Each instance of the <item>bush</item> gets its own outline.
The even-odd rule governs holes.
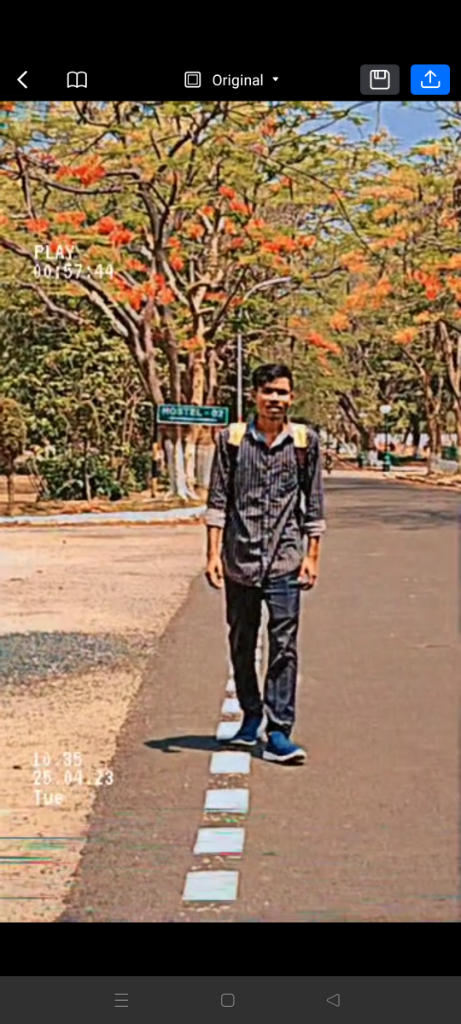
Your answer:
[[[129,461],[130,469],[133,475],[134,483],[133,489],[143,490],[146,488],[148,477],[151,467],[151,457],[150,452],[142,451],[132,453]]]
[[[66,500],[86,500],[84,476],[84,458],[80,453],[58,453],[54,457],[37,458],[37,469],[40,475],[42,483],[40,497],[45,499]],[[127,474],[123,483],[119,483],[108,457],[95,454],[90,454],[87,458],[87,472],[90,485],[91,497],[108,497],[112,500],[116,500],[128,494],[132,488],[133,480],[132,474]]]

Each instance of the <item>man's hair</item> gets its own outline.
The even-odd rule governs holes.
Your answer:
[[[264,364],[253,371],[252,378],[252,384],[254,391],[262,387],[266,384],[274,381],[280,378],[286,378],[289,380],[291,389],[293,390],[293,379],[291,371],[285,364]]]

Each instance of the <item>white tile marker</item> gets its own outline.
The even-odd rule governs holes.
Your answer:
[[[206,794],[205,807],[205,811],[236,813],[247,813],[249,804],[249,789],[224,789],[220,788],[208,790]]]
[[[221,741],[226,740],[232,739],[236,734],[240,727],[240,721],[228,721],[224,722],[220,722],[216,734],[216,739]]]
[[[235,854],[241,854],[243,850],[245,829],[237,827],[235,828],[230,828],[203,828],[198,830],[198,837],[193,852],[197,855],[214,854],[218,855]]]
[[[182,900],[213,902],[218,901],[231,901],[237,898],[238,881],[239,873],[235,871],[206,871],[204,872],[189,872],[186,877],[186,881]]]
[[[220,752],[212,754],[210,770],[212,774],[248,774],[250,770],[250,754],[237,752]]]
[[[242,714],[241,708],[238,699],[234,698],[226,698],[223,703],[221,710],[221,714]]]

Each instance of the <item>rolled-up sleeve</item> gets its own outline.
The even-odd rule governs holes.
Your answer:
[[[229,459],[227,447],[228,430],[222,430],[218,436],[211,469],[209,493],[205,521],[206,526],[224,528],[228,498],[229,476]]]
[[[310,430],[305,479],[305,504],[303,532],[307,537],[319,537],[324,533],[326,528],[321,456],[319,439],[316,432]]]

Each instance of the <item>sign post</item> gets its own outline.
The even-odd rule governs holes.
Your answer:
[[[220,426],[227,426],[229,418],[229,410],[227,407],[172,404],[160,404],[158,407],[158,413],[157,420],[159,424],[174,424]]]

